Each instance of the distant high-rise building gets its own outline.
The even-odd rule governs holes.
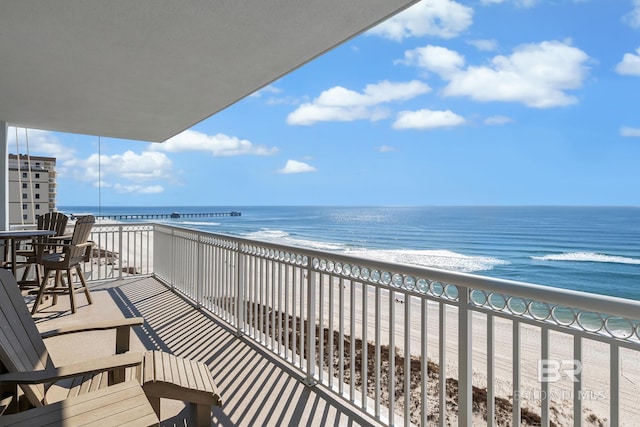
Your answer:
[[[32,224],[36,223],[38,216],[56,210],[56,158],[9,154],[9,225]]]

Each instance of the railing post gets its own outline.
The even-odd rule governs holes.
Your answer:
[[[119,268],[118,269],[119,273],[118,274],[118,279],[122,281],[123,275],[122,273],[123,269],[123,252],[122,254],[123,244],[122,240],[123,238],[123,226],[121,225],[119,226],[118,227],[118,236],[119,234],[118,242],[119,246],[118,251],[119,255],[118,264]],[[128,255],[127,253],[127,257],[128,259]]]
[[[148,274],[155,276],[156,271],[155,262],[155,247],[151,249],[150,244],[156,240],[155,224],[151,223],[149,227],[147,234],[147,241],[146,245],[147,249],[147,257],[146,270]],[[152,256],[154,257],[152,261]]]
[[[307,320],[306,345],[308,350],[307,359],[307,374],[305,382],[308,386],[315,385],[317,382],[315,378],[316,354],[316,328],[315,324],[316,314],[316,299],[315,288],[316,276],[312,270],[312,260],[309,258],[306,271],[307,291]]]
[[[470,289],[466,287],[458,286],[459,303],[458,312],[458,364],[459,368],[458,413],[458,422],[460,426],[472,426],[472,322],[472,314],[469,308]]]
[[[245,260],[245,256],[242,249],[242,244],[238,244],[236,251],[237,260],[236,271],[236,293],[237,297],[236,306],[236,335],[238,336],[242,335],[244,331],[245,313],[244,289],[245,287],[244,278],[245,270],[244,266]]]
[[[610,345],[610,414],[610,426],[619,425],[620,421],[620,405],[619,401],[620,393],[620,364],[621,366],[619,347],[616,342]]]
[[[202,266],[204,262],[203,250],[202,249],[203,244],[202,239],[202,235],[198,233],[197,240],[197,244],[196,251],[197,249],[196,260],[196,305],[197,309],[201,309],[202,307],[203,290],[202,289],[204,280]]]
[[[175,243],[174,245],[175,239],[175,230],[171,228],[171,235],[170,233],[171,239],[170,244],[171,250],[170,254],[171,258],[170,267],[170,275],[169,273],[171,289],[174,290],[175,288],[175,266],[176,262],[175,249]]]

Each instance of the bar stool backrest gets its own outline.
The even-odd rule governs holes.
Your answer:
[[[59,236],[64,235],[67,225],[68,221],[68,217],[64,214],[60,212],[50,212],[45,214],[38,217],[37,226],[38,230],[50,230],[56,232],[55,236]]]

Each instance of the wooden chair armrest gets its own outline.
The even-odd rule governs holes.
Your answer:
[[[65,247],[70,245],[66,243],[59,243],[48,241],[50,242],[32,242],[31,245],[35,247]]]
[[[41,370],[25,372],[13,372],[0,375],[0,384],[40,384],[58,381],[63,379],[77,377],[89,374],[115,370],[113,369],[141,366],[143,359],[143,353],[126,353],[81,362],[69,365]]]
[[[42,332],[40,334],[43,339],[55,336],[68,334],[72,333],[92,331],[116,329],[117,328],[139,326],[144,324],[144,318],[140,317],[117,319],[108,321],[96,322],[80,325],[76,325],[64,327]]]
[[[70,240],[72,239],[72,235],[60,235],[58,236],[54,236],[48,237],[48,239],[53,240],[62,240],[62,241],[66,240]]]
[[[43,339],[74,333],[94,331],[116,329],[116,354],[120,354],[129,350],[130,346],[130,331],[132,326],[140,326],[144,324],[144,319],[140,317],[119,319],[108,321],[90,323],[90,324],[70,326],[47,331],[40,333]]]
[[[32,245],[35,246],[56,247],[71,247],[69,246],[78,247],[84,247],[93,246],[95,242],[91,241],[86,242],[73,245],[69,243],[65,243],[45,242],[33,242]]]

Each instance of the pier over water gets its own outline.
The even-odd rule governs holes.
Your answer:
[[[239,216],[241,216],[241,212],[235,211],[229,212],[220,212],[198,213],[184,213],[174,212],[166,214],[126,214],[104,215],[96,215],[96,218],[101,219],[127,220],[146,219],[182,218],[209,217]]]

